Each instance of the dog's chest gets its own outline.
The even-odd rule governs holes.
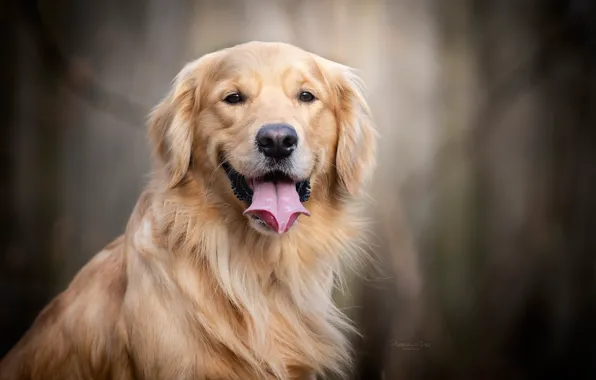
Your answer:
[[[325,367],[328,363],[318,363],[330,359],[331,355],[329,342],[333,340],[333,336],[326,336],[326,330],[316,327],[317,323],[333,329],[328,323],[320,321],[316,322],[312,321],[312,316],[301,315],[295,311],[293,315],[287,310],[282,314],[273,307],[270,313],[257,328],[256,323],[244,323],[230,326],[231,331],[236,331],[242,338],[242,343],[247,349],[248,357],[234,350],[229,346],[218,349],[214,348],[206,350],[209,356],[205,363],[207,367],[214,369],[207,374],[207,379],[250,379],[254,378],[263,379],[268,378],[277,380],[273,373],[281,375],[285,372],[288,379],[310,379],[314,368]],[[261,363],[257,367],[268,373],[255,375],[253,363]],[[223,365],[213,366],[209,364],[223,362]],[[242,331],[238,330],[240,324]],[[251,359],[255,362],[250,363]]]
[[[272,302],[265,313],[257,321],[246,315],[232,322],[227,320],[228,325],[222,328],[234,332],[241,340],[241,344],[248,350],[240,353],[229,341],[227,347],[225,341],[220,349],[216,349],[217,344],[207,351],[211,357],[209,361],[215,362],[224,361],[226,364],[217,368],[214,378],[230,379],[237,378],[247,379],[252,378],[265,378],[262,374],[256,377],[249,368],[251,364],[260,363],[260,367],[268,372],[287,373],[289,379],[303,379],[310,378],[313,368],[327,367],[337,354],[336,349],[341,349],[342,342],[333,343],[340,334],[333,324],[322,316],[301,312],[293,305],[281,302]],[[271,374],[271,379],[277,378]]]
[[[183,302],[181,297],[171,297],[167,304],[160,302],[148,302],[143,305],[144,312],[149,318],[146,324],[131,327],[130,340],[135,350],[133,354],[137,370],[147,379],[169,378],[188,379],[276,379],[272,372],[280,375],[276,378],[298,379],[307,378],[312,369],[332,366],[344,344],[338,339],[341,335],[332,323],[320,313],[302,313],[284,294],[277,294],[267,298],[268,302],[257,307],[251,312],[235,310],[224,297],[202,298],[203,302],[197,309],[189,308],[190,303]]]

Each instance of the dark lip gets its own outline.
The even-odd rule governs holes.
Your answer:
[[[222,167],[230,180],[232,189],[235,195],[239,200],[248,204],[252,203],[253,190],[250,187],[245,177],[236,171],[227,161],[222,162]],[[310,198],[311,190],[309,178],[301,181],[296,182],[296,189],[300,198],[300,202],[305,202]],[[289,177],[280,171],[271,171],[264,176],[264,181],[270,181],[291,180]]]

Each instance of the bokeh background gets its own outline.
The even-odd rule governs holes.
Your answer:
[[[380,163],[373,185],[370,212],[376,264],[358,276],[352,274],[347,291],[337,299],[358,324],[363,336],[354,338],[356,358],[353,379],[594,379],[596,372],[596,5],[590,0],[178,0],[79,1],[71,0],[11,1],[0,2],[0,161],[0,357],[21,337],[41,308],[62,289],[91,256],[122,232],[151,167],[145,128],[146,113],[159,101],[182,66],[202,54],[248,40],[286,41],[361,70],[380,134]]]

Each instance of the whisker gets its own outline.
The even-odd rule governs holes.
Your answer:
[[[215,177],[218,170],[223,167],[224,163],[228,161],[229,160],[229,156],[225,155],[224,156],[222,160],[220,160],[220,162],[212,172],[208,180],[207,179],[207,184],[210,185],[213,183]]]

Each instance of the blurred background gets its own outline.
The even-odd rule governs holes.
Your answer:
[[[260,0],[144,1],[6,0],[0,4],[0,119],[1,189],[0,200],[0,358],[20,338],[44,305],[67,285],[74,274],[90,257],[122,232],[136,200],[149,175],[150,163],[145,127],[146,113],[164,96],[173,78],[185,63],[211,51],[249,40],[284,41],[360,69],[380,132],[380,162],[372,189],[372,245],[378,261],[361,276],[351,275],[347,292],[337,297],[364,335],[354,339],[356,355],[353,379],[593,379],[596,375],[596,72],[596,4],[591,0]]]

